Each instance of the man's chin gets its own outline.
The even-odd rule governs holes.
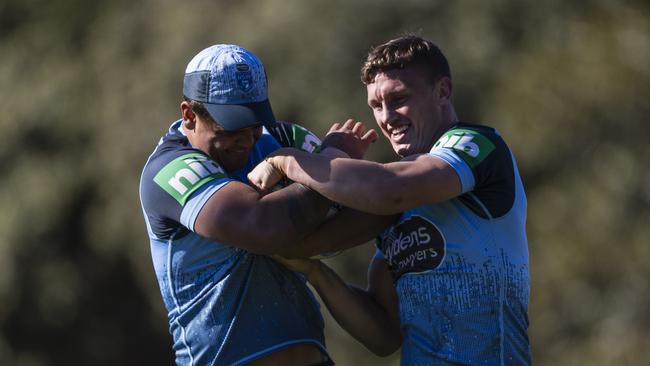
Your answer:
[[[393,149],[395,152],[399,157],[403,157],[408,156],[412,154],[410,151],[411,149],[410,145],[406,144],[401,144],[397,145],[393,145]]]
[[[223,161],[219,162],[221,166],[227,173],[231,173],[239,171],[245,167],[248,161],[249,160],[246,160],[242,162],[240,161]]]

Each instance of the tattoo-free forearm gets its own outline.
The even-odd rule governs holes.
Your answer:
[[[443,160],[426,154],[416,155],[406,158],[401,161],[383,164],[369,161],[343,158],[332,158],[320,156],[310,156],[300,151],[282,156],[275,156],[269,159],[269,163],[286,174],[289,179],[306,185],[334,201],[351,208],[370,213],[384,215],[398,213],[419,205],[440,202],[453,198],[461,193],[460,179],[455,169]]]
[[[398,322],[392,320],[396,317],[388,311],[386,304],[379,303],[370,292],[347,284],[330,268],[320,261],[317,266],[309,274],[308,279],[340,326],[372,352],[381,356],[385,356],[394,352],[400,346],[401,338]]]
[[[287,247],[297,246],[305,236],[314,231],[325,219],[332,204],[329,200],[318,193],[299,183],[294,183],[284,188],[260,198],[259,205],[256,212],[251,214],[257,216],[250,222],[264,223],[250,230],[260,231],[258,237],[266,243],[258,246],[257,252],[261,254],[270,254],[277,253]]]
[[[313,232],[308,235],[297,245],[284,247],[278,254],[288,258],[306,258],[320,253],[338,251],[348,249],[369,242],[375,238],[399,217],[399,215],[393,215],[383,216],[370,214],[347,208],[343,208],[342,210],[322,224]]]
[[[294,183],[285,188],[287,195],[288,217],[296,233],[296,236],[302,238],[313,231],[319,225],[323,222],[332,204],[332,202],[317,192],[299,183]]]
[[[267,161],[277,169],[282,171],[290,179],[308,186],[334,201],[355,209],[376,214],[391,214],[400,212],[401,207],[393,202],[392,196],[401,190],[395,173],[385,168],[383,164],[360,160],[310,155],[297,151],[283,156],[274,156]]]

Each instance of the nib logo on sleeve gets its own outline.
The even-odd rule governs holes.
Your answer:
[[[154,178],[156,183],[182,205],[184,205],[191,194],[206,183],[215,179],[222,178],[226,176],[222,168],[218,166],[215,162],[203,155],[198,153],[190,153],[177,158],[172,161],[162,168]]]

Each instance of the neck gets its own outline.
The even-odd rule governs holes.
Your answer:
[[[458,117],[454,107],[450,102],[447,107],[448,108],[443,108],[442,113],[442,120],[447,122],[447,127],[449,127],[458,122]]]
[[[442,109],[441,114],[441,119],[442,123],[440,124],[439,129],[436,133],[434,137],[434,142],[438,140],[442,134],[459,121],[456,113],[454,108],[451,103]]]

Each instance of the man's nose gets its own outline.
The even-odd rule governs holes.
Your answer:
[[[395,121],[398,114],[397,115],[396,111],[392,108],[383,107],[379,117],[382,124],[389,124]]]
[[[255,142],[255,136],[254,129],[252,128],[248,128],[241,130],[237,135],[236,144],[242,146],[249,146],[254,144]]]

